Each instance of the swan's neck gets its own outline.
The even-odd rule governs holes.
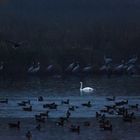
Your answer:
[[[80,85],[81,83],[80,89],[84,88],[83,87],[83,83],[81,81]]]

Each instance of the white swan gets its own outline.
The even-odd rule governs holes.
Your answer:
[[[92,93],[96,90],[90,87],[87,87],[83,88],[83,82],[80,82],[80,92],[91,93]]]

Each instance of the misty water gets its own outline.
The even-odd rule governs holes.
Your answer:
[[[58,104],[58,110],[51,110],[50,117],[55,118],[62,116],[64,116],[69,106],[67,105],[61,105],[61,101],[64,100],[70,99],[70,105],[75,105],[79,107],[72,113],[72,117],[91,117],[95,116],[96,111],[104,108],[104,105],[110,105],[114,102],[109,102],[105,99],[108,97],[116,96],[116,102],[125,99],[129,99],[129,104],[133,104],[140,103],[140,98],[139,94],[140,88],[140,77],[135,77],[125,76],[123,77],[113,77],[109,79],[105,77],[89,77],[85,78],[73,77],[68,77],[64,79],[59,78],[44,78],[32,77],[25,79],[7,79],[5,80],[1,79],[0,84],[0,95],[1,99],[4,98],[8,98],[9,100],[8,104],[0,103],[0,117],[32,117],[36,114],[43,112],[47,109],[42,107],[44,103],[50,103],[54,102]],[[33,107],[33,112],[26,112],[22,111],[22,107],[18,106],[17,102],[18,103],[24,100],[30,99]],[[91,87],[97,90],[96,92],[91,94],[81,94],[79,89],[80,87],[80,81],[83,81],[85,87]],[[93,106],[90,108],[82,107],[81,103],[86,103],[90,100]],[[45,100],[42,102],[38,102],[38,97],[43,96]],[[140,115],[138,111],[136,115]],[[82,112],[86,111],[86,113]]]

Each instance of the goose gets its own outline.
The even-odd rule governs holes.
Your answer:
[[[70,64],[69,65],[65,70],[67,72],[73,71],[71,70],[74,68],[75,64],[74,62]]]
[[[80,66],[78,62],[77,65],[72,69],[72,73],[78,73],[80,69]]]
[[[128,64],[135,64],[138,59],[137,55],[136,57],[129,59]]]
[[[51,64],[46,68],[47,72],[52,72],[54,70],[54,66],[55,65]]]
[[[106,58],[108,57],[104,56],[104,60],[105,64],[109,64],[113,61],[112,60],[111,58]]]
[[[32,64],[28,69],[28,73],[32,72],[33,68],[34,70],[34,63],[35,65],[34,61]]]
[[[40,69],[40,62],[38,62],[36,67],[34,67],[31,71],[31,73],[37,73]]]
[[[91,65],[87,65],[89,66],[84,67],[82,71],[85,73],[92,72],[93,68]]]
[[[83,82],[80,82],[80,92],[91,93],[92,93],[96,90],[90,87],[87,87],[83,88]]]

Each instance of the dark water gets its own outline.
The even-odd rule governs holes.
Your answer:
[[[55,103],[59,104],[58,110],[51,111],[51,117],[59,117],[64,115],[68,107],[67,105],[65,106],[61,105],[61,101],[63,100],[70,99],[70,104],[73,105],[79,106],[79,110],[78,108],[76,112],[74,112],[72,116],[75,117],[90,117],[94,116],[96,111],[103,108],[104,105],[109,104],[113,104],[113,102],[107,102],[105,98],[109,96],[116,96],[117,100],[128,99],[129,99],[129,104],[133,104],[140,103],[140,92],[139,94],[140,88],[140,78],[138,77],[116,77],[109,79],[108,79],[104,77],[95,77],[82,79],[83,82],[85,87],[88,86],[92,87],[96,89],[96,92],[91,94],[81,94],[79,89],[80,87],[80,83],[79,83],[81,79],[74,77],[63,79],[48,78],[44,79],[36,78],[35,77],[22,80],[12,80],[10,79],[5,81],[1,80],[0,87],[0,97],[3,98],[8,98],[10,103],[6,104],[0,104],[0,111],[1,117],[33,117],[34,114],[45,111],[42,107],[43,104],[48,103],[57,102]],[[22,108],[17,105],[17,103],[23,100],[28,100],[26,99],[30,99],[33,107],[33,112],[26,113],[22,111]],[[84,108],[80,105],[90,100],[93,105],[90,109]],[[37,101],[37,97],[41,95],[41,96],[45,97],[43,102],[39,102]],[[83,111],[87,111],[86,115],[85,113],[84,115]]]

